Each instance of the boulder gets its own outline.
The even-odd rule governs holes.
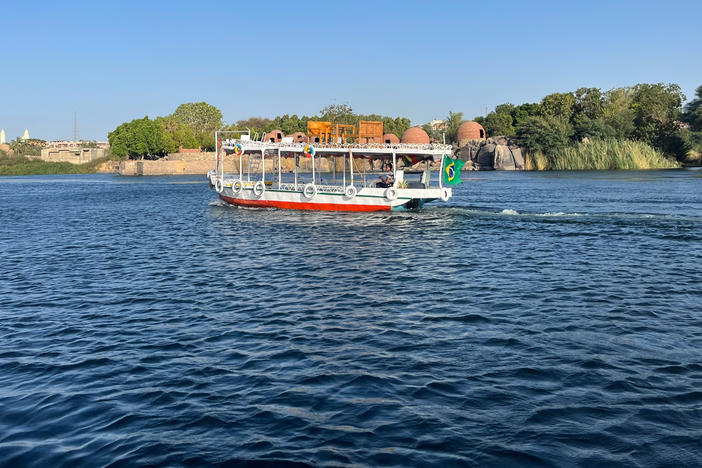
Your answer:
[[[466,162],[465,170],[524,170],[525,166],[523,151],[519,146],[518,140],[513,137],[493,137],[486,140],[473,140],[465,143],[454,151],[454,157]]]
[[[516,170],[524,170],[525,166],[525,163],[521,148],[516,146],[509,147],[512,154]]]
[[[489,170],[494,168],[495,151],[496,145],[492,143],[486,143],[481,146],[476,156],[475,161],[477,161],[480,170]]]
[[[494,159],[493,168],[496,170],[514,170],[516,169],[512,154],[508,146],[504,145],[497,145],[494,152]]]

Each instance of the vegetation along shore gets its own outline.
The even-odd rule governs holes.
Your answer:
[[[604,91],[597,88],[581,88],[575,91],[549,94],[536,103],[502,104],[486,115],[475,117],[474,121],[483,126],[487,137],[505,136],[515,139],[524,151],[527,170],[593,170],[669,168],[702,164],[702,86],[697,88],[695,98],[683,105],[686,99],[677,84],[643,84]],[[214,151],[214,130],[251,130],[253,135],[260,136],[275,129],[287,134],[306,131],[308,120],[323,120],[335,123],[357,125],[360,120],[382,120],[385,132],[400,135],[412,125],[409,118],[356,114],[348,104],[326,106],[317,116],[282,115],[273,118],[253,117],[227,125],[223,122],[221,111],[208,103],[183,103],[170,115],[152,119],[146,117],[121,124],[108,135],[110,146],[108,157],[82,164],[37,160],[45,141],[17,139],[0,148],[0,175],[87,173],[95,172],[108,160],[135,159],[157,159],[183,148],[198,148],[204,151]],[[461,112],[450,112],[440,126],[426,124],[422,127],[433,141],[457,143],[457,128],[465,121]]]

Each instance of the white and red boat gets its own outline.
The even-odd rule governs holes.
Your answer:
[[[208,180],[223,201],[237,206],[308,210],[347,211],[381,211],[420,208],[426,203],[438,199],[446,201],[452,197],[452,187],[442,186],[442,171],[445,156],[451,154],[452,146],[443,144],[317,143],[295,143],[284,137],[280,142],[251,140],[249,135],[243,135],[241,139],[220,140],[222,131],[215,135],[218,144],[214,169],[208,173]],[[420,171],[411,173],[398,169],[399,160],[422,167]],[[389,185],[382,183],[377,175],[391,176]],[[392,170],[378,171],[379,159],[383,166]]]

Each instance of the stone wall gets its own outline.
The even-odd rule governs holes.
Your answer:
[[[215,168],[214,152],[208,153],[172,153],[158,160],[136,160],[114,161],[100,168],[101,172],[117,173],[121,175],[132,176],[142,175],[146,176],[167,175],[203,175]],[[372,169],[370,161],[359,158],[354,158],[354,171],[358,174],[362,174],[365,166],[367,171],[382,169],[382,161],[376,161]],[[229,173],[239,173],[239,158],[230,155],[224,157],[224,172]],[[281,160],[281,171],[285,173],[294,172],[295,164],[295,158],[284,156]],[[334,166],[327,157],[321,160],[315,159],[316,169],[325,172],[332,172]],[[267,154],[265,162],[265,173],[277,172],[277,158]],[[261,159],[260,154],[251,154],[251,174],[259,174],[261,170]],[[312,162],[310,158],[299,157],[298,170],[302,172],[311,172]],[[245,175],[249,172],[249,155],[245,154],[242,159],[242,168]],[[336,171],[341,175],[344,165],[343,158],[336,158]]]

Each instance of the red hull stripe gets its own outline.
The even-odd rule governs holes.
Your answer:
[[[309,210],[336,211],[353,211],[357,212],[366,211],[390,211],[392,207],[381,205],[354,205],[346,204],[324,203],[294,202],[266,200],[245,200],[228,197],[220,194],[220,198],[228,203],[248,207],[266,207],[286,209]]]

